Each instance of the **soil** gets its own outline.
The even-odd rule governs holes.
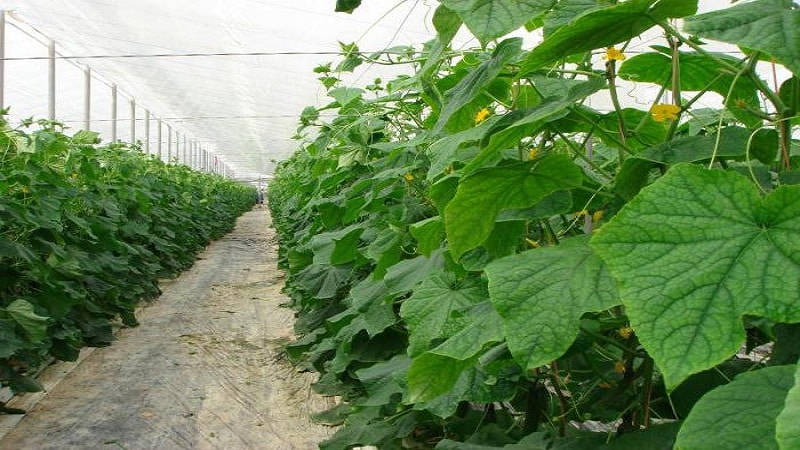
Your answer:
[[[293,313],[279,305],[287,300],[281,293],[282,273],[276,268],[276,247],[267,209],[258,207],[240,218],[234,231],[208,247],[193,267],[176,279],[162,284],[163,295],[139,312],[140,327],[120,329],[113,346],[91,350],[79,363],[57,364],[43,373],[43,380],[56,379],[31,408],[29,394],[13,398],[7,406],[28,408],[26,416],[0,416],[0,449],[313,449],[334,430],[310,423],[309,415],[331,407],[333,401],[312,393],[313,374],[298,373],[284,357],[281,346],[292,339]]]

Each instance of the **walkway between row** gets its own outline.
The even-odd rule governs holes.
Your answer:
[[[0,449],[269,449],[315,449],[332,431],[309,423],[308,416],[331,405],[310,391],[311,375],[297,373],[281,355],[281,345],[292,339],[292,312],[278,306],[287,299],[280,294],[282,275],[276,268],[276,250],[267,209],[255,209],[240,218],[234,231],[209,247],[192,268],[177,279],[162,285],[163,295],[139,313],[140,327],[121,330],[112,346],[95,350],[74,368],[0,440]],[[0,416],[0,429],[10,416]],[[67,364],[50,368],[63,371]]]

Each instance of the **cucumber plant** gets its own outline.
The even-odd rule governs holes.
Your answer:
[[[74,360],[83,346],[102,346],[111,344],[115,322],[135,326],[134,309],[139,302],[158,296],[158,279],[171,277],[192,265],[196,254],[209,243],[232,229],[235,219],[255,203],[254,190],[212,174],[199,173],[181,165],[168,165],[142,152],[138,146],[118,143],[100,146],[97,133],[82,131],[67,136],[58,122],[41,121],[37,130],[31,132],[32,120],[15,129],[0,119],[0,382],[17,392],[34,391],[42,388],[31,375],[49,359]]]
[[[421,48],[368,56],[353,52],[335,70],[330,63],[317,68],[333,102],[302,111],[299,149],[280,166],[269,193],[299,339],[286,350],[301,367],[321,373],[316,390],[344,399],[317,420],[343,426],[321,449],[343,449],[372,444],[381,448],[506,449],[776,448],[791,449],[800,445],[798,345],[800,338],[800,195],[796,133],[800,100],[800,48],[796,36],[800,9],[790,0],[758,0],[699,15],[697,0],[441,1],[432,20],[438,36]],[[342,85],[335,72],[355,68],[359,60],[412,66],[414,73],[361,88]],[[652,86],[652,96],[634,106],[622,106],[622,80]],[[449,44],[463,26],[482,43],[478,49],[454,51]],[[542,31],[543,39],[530,49],[509,33],[521,27]],[[625,53],[631,43],[654,30],[662,37],[640,54]],[[710,49],[711,40],[734,44],[743,51],[722,53]],[[788,74],[783,81],[762,79],[763,67]],[[338,1],[337,9],[352,12],[361,2]],[[335,110],[336,117],[323,121],[320,110]],[[762,357],[746,356],[757,346]],[[591,105],[612,104],[607,112]]]

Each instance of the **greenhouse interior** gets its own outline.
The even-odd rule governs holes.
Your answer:
[[[234,449],[655,450],[800,449],[800,5],[792,0],[235,0],[226,1],[0,0],[0,449]]]

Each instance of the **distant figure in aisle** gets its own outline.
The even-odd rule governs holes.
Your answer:
[[[259,186],[257,190],[257,202],[259,205],[263,205],[264,201],[264,190],[263,186]]]

